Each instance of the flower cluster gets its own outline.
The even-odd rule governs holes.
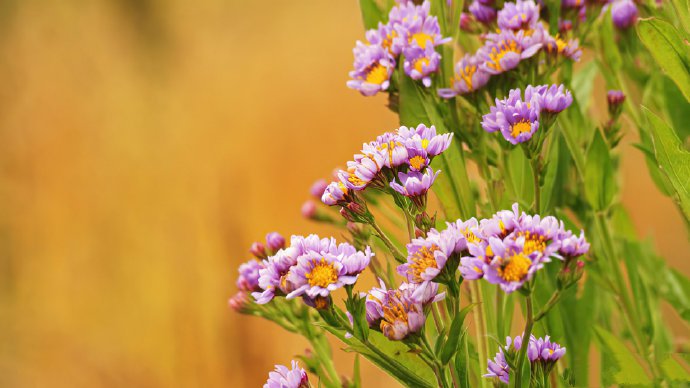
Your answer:
[[[374,287],[367,293],[362,294],[366,299],[365,305],[367,322],[371,328],[379,330],[388,338],[392,340],[401,340],[422,330],[426,320],[425,307],[432,303],[444,299],[445,293],[438,294],[438,285],[422,288],[415,284],[404,283],[397,289],[387,289],[385,285],[381,280],[380,288]]]
[[[555,342],[551,342],[548,335],[543,338],[537,338],[532,334],[528,343],[527,356],[531,364],[534,366],[533,371],[540,370],[547,375],[553,366],[565,354],[566,349]],[[506,337],[506,345],[501,347],[493,360],[488,360],[488,373],[484,377],[497,379],[504,384],[509,384],[509,377],[510,367],[507,359],[515,359],[516,353],[522,348],[523,336],[517,336],[513,339]]]
[[[296,360],[291,361],[291,369],[282,365],[276,365],[275,370],[269,373],[269,378],[263,386],[263,388],[308,388],[312,386],[309,383],[307,374],[304,369],[300,368]]]
[[[403,58],[403,67],[405,74],[415,80],[420,80],[427,87],[431,86],[431,75],[438,71],[441,57],[435,48],[451,39],[442,37],[438,20],[435,16],[430,16],[430,1],[424,1],[420,6],[410,2],[402,2],[393,7],[388,16],[388,24],[379,23],[378,28],[373,29],[366,32],[366,43],[358,41],[353,51],[354,55],[354,70],[349,73],[351,80],[346,83],[348,87],[359,91],[367,97],[388,89],[390,85],[390,79],[397,66],[397,61]]]
[[[570,91],[566,90],[563,85],[543,85],[534,87],[530,85],[525,89],[524,100],[520,89],[511,89],[507,98],[495,100],[495,106],[490,107],[490,113],[483,116],[482,125],[483,129],[491,133],[500,131],[504,138],[514,145],[528,141],[540,127],[540,117],[544,117],[549,124],[554,120],[556,115],[572,104],[573,99]]]
[[[347,285],[351,285],[355,283],[359,275],[368,265],[373,254],[368,246],[363,252],[357,250],[351,245],[347,243],[337,244],[334,238],[320,238],[316,235],[304,236],[292,236],[290,246],[280,250],[263,261],[262,267],[259,271],[258,286],[260,290],[253,293],[257,303],[262,304],[268,303],[277,295],[282,295],[289,299],[300,296],[304,298],[305,302],[318,308],[326,308],[330,302],[330,292]]]
[[[565,40],[558,36],[551,36],[540,20],[540,6],[531,0],[512,2],[506,2],[501,10],[494,9],[492,0],[474,0],[468,9],[478,21],[488,24],[496,20],[499,28],[497,32],[482,35],[484,43],[474,55],[466,55],[455,65],[455,73],[451,80],[451,88],[439,89],[438,93],[441,97],[448,98],[473,92],[487,84],[491,77],[501,74],[514,69],[522,62],[532,57],[541,51],[552,57],[559,56],[576,61],[580,60],[581,52],[578,40]]]
[[[338,180],[329,184],[323,192],[322,200],[326,205],[343,207],[346,217],[360,215],[364,208],[356,193],[370,187],[386,190],[390,187],[396,192],[411,199],[419,208],[423,207],[426,201],[426,194],[439,172],[434,172],[429,166],[434,157],[438,156],[448,148],[453,134],[437,134],[434,126],[427,127],[421,124],[416,128],[401,127],[394,132],[388,132],[381,135],[374,141],[364,144],[360,154],[354,155],[354,160],[347,163],[347,169],[337,172]],[[397,176],[399,183],[393,179]]]
[[[519,213],[518,205],[514,203],[512,211],[506,210],[500,211],[490,218],[464,224],[467,226],[466,233],[467,254],[460,259],[460,271],[463,277],[468,280],[485,279],[493,284],[498,284],[507,293],[513,292],[519,289],[533,277],[535,273],[553,258],[558,259],[570,264],[572,260],[588,252],[589,246],[582,231],[579,237],[565,229],[563,223],[552,216],[541,217],[537,215],[530,215],[524,212]]]

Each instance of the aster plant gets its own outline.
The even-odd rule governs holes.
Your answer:
[[[238,267],[237,292],[228,303],[237,312],[266,319],[308,340],[312,349],[293,360],[290,368],[278,365],[270,374],[265,387],[357,387],[375,384],[360,380],[359,366],[364,358],[407,387],[451,387],[688,386],[690,367],[679,354],[690,345],[668,326],[671,319],[690,322],[690,281],[655,252],[651,243],[639,238],[619,195],[622,151],[641,152],[653,181],[676,205],[686,224],[690,226],[690,160],[687,125],[690,112],[689,7],[680,1],[642,3],[629,0],[459,1],[359,0],[366,31],[354,47],[354,63],[346,85],[381,105],[381,97],[399,118],[399,125],[362,144],[329,178],[315,181],[301,210],[304,218],[330,226],[337,239],[272,233],[249,249],[253,257]],[[334,366],[329,336],[355,355],[353,374],[344,376]],[[660,310],[666,301],[678,314]]]

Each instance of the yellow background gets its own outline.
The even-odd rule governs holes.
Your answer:
[[[384,98],[365,98],[345,87],[355,40],[364,36],[355,0],[184,1],[180,0],[56,1],[13,0],[0,3],[0,301],[0,387],[197,387],[252,387],[262,384],[274,363],[286,363],[307,346],[305,342],[259,319],[235,314],[227,308],[227,300],[235,291],[236,266],[249,258],[248,245],[274,229],[286,235],[329,231],[301,219],[299,210],[311,183],[347,160],[362,142],[395,127],[396,117],[387,111]],[[656,238],[658,248],[677,268],[690,273],[687,234],[670,200],[661,196],[650,182],[639,152],[626,143],[623,201],[631,208],[639,233]],[[371,367],[364,367],[365,386],[391,384]],[[340,371],[350,374],[350,356],[338,355]]]

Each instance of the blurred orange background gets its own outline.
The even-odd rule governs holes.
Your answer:
[[[384,97],[365,98],[345,87],[354,41],[364,36],[357,1],[308,0],[237,1],[203,0],[192,2],[176,0],[59,1],[13,0],[0,5],[0,244],[0,387],[121,387],[251,387],[260,386],[275,363],[287,363],[306,348],[306,342],[256,318],[238,315],[227,308],[227,299],[235,292],[236,266],[249,258],[248,246],[274,229],[286,235],[333,232],[300,218],[300,207],[313,180],[328,176],[335,166],[344,164],[362,142],[396,126],[396,117],[386,109]],[[671,201],[658,193],[649,180],[640,152],[626,144],[623,202],[628,205],[641,235],[654,237],[659,251],[684,273],[690,273],[687,232]],[[391,386],[392,381],[363,362],[364,385]],[[338,352],[339,371],[350,375],[352,357]]]

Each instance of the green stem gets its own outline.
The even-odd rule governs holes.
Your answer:
[[[555,305],[560,299],[561,295],[561,290],[559,289],[555,291],[547,302],[540,310],[536,316],[534,317],[534,321],[537,322],[543,318]]]
[[[484,306],[481,306],[481,294],[479,290],[477,281],[471,281],[469,285],[471,302],[479,305],[478,308],[473,309],[473,313],[475,314],[476,334],[477,348],[480,367],[480,370],[484,370],[487,368],[486,361],[487,360],[486,355],[488,351],[487,337],[486,335],[487,331],[483,308],[484,310]],[[481,386],[485,386],[487,380],[481,377],[480,382]]]
[[[375,231],[376,231],[377,235],[384,243],[391,252],[396,260],[402,263],[405,262],[405,257],[392,242],[388,236],[384,233],[374,219],[372,217],[370,224]]]
[[[530,162],[530,163],[534,177],[534,198],[535,202],[534,207],[534,212],[539,214],[540,210],[540,176],[541,170],[540,155],[534,155]]]
[[[523,365],[529,344],[529,340],[531,335],[534,321],[532,316],[533,312],[532,300],[530,293],[526,297],[526,322],[524,330],[522,337],[522,344],[519,353],[516,365],[516,371],[515,375],[516,383],[516,388],[522,388],[522,375]]]
[[[499,338],[505,338],[505,329],[503,320],[504,308],[504,293],[499,290],[496,294],[496,302],[497,324],[497,334]]]

